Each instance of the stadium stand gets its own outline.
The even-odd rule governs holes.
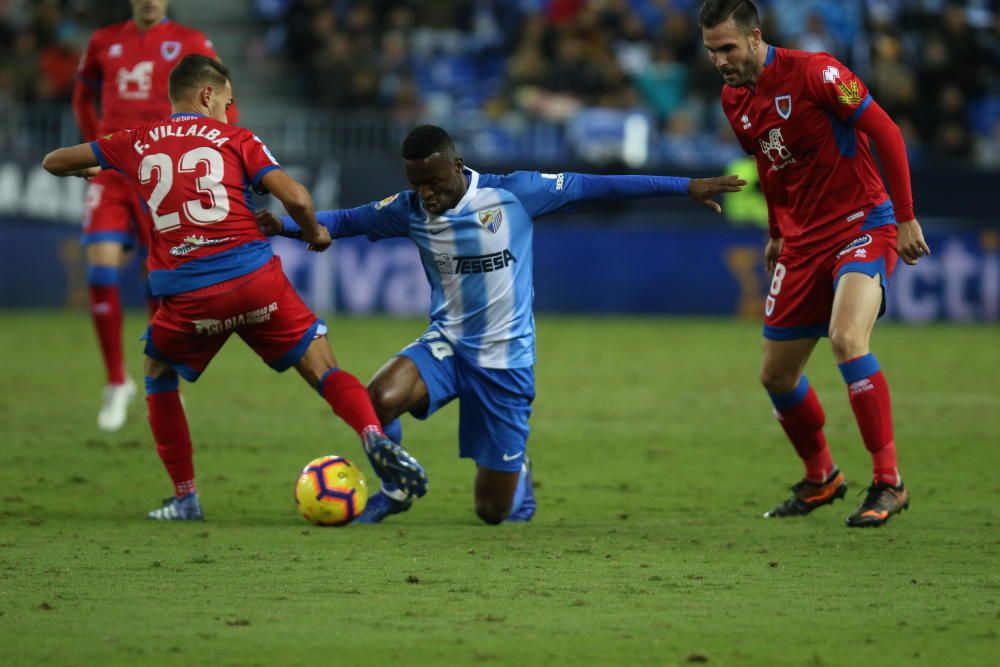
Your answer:
[[[595,164],[625,162],[717,168],[740,156],[716,102],[720,81],[703,54],[696,24],[697,0],[437,0],[432,3],[403,0],[221,0],[211,3],[174,0],[170,9],[181,19],[205,27],[242,82],[243,108],[255,127],[281,129],[291,145],[277,144],[284,152],[343,150],[350,142],[342,135],[383,123],[355,148],[363,150],[394,146],[400,128],[422,121],[447,124],[471,151],[507,159],[575,160]],[[1000,165],[1000,13],[997,0],[761,0],[766,34],[777,45],[830,52],[868,81],[876,97],[903,128],[913,163],[950,161],[996,168]],[[92,27],[127,16],[126,3],[55,0],[6,0],[0,3],[0,99],[24,112],[24,104],[64,104],[70,95],[74,65]],[[305,129],[296,133],[284,131],[291,118]]]

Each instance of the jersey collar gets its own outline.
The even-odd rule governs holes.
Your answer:
[[[759,87],[762,79],[766,76],[770,66],[776,59],[776,48],[770,44],[763,64],[763,69],[755,83],[749,87],[751,94],[755,94]]]
[[[135,20],[130,18],[126,22],[127,28],[136,33],[144,34],[166,25],[172,22],[169,17],[164,17],[161,21],[151,26],[145,30],[141,30]]]
[[[776,57],[776,49],[773,45],[769,45],[767,54],[764,61],[763,66],[766,68],[771,65]]]
[[[441,215],[447,215],[450,213],[456,213],[462,210],[465,206],[469,204],[475,196],[478,188],[479,173],[467,167],[463,167],[463,172],[468,178],[468,186],[465,194],[454,207]]]

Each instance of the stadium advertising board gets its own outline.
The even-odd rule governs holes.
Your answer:
[[[763,241],[758,231],[720,228],[676,228],[671,226],[609,227],[597,216],[576,213],[574,225],[540,223],[536,226],[535,261],[536,307],[541,312],[620,313],[759,316],[767,280],[759,259]],[[308,253],[299,242],[279,238],[273,242],[289,276],[308,302],[317,310],[365,314],[424,315],[429,301],[429,290],[416,248],[404,238],[373,244],[362,238],[339,240],[329,253]],[[908,322],[950,321],[993,322],[1000,320],[1000,234],[993,230],[950,232],[929,224],[928,240],[935,252],[916,267],[899,266],[890,291],[889,316]],[[78,239],[79,225],[22,215],[0,215],[0,275],[3,287],[0,306],[86,306],[85,265]],[[134,307],[143,304],[137,262],[133,262],[123,278],[124,299]]]

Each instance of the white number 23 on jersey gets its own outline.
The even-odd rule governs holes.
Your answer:
[[[198,192],[207,196],[209,203],[206,207],[202,200],[194,199],[183,202],[183,212],[189,221],[196,224],[205,225],[218,222],[226,218],[231,210],[227,191],[222,182],[224,171],[224,162],[221,154],[216,149],[202,146],[184,153],[178,162],[177,173],[182,176],[198,173],[201,165],[205,164],[206,174],[195,178]],[[139,179],[142,184],[149,184],[155,177],[156,182],[147,202],[156,230],[163,232],[179,227],[181,223],[179,211],[160,215],[159,208],[174,184],[174,162],[168,154],[159,153],[144,156],[139,169]]]

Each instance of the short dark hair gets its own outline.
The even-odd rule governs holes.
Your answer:
[[[401,157],[407,160],[424,159],[438,152],[444,154],[456,152],[452,138],[444,129],[433,125],[422,125],[411,130],[403,142],[401,150]]]
[[[704,0],[699,12],[699,26],[703,28],[713,28],[728,21],[731,17],[742,32],[748,33],[755,28],[760,28],[760,18],[757,8],[751,0]]]
[[[227,81],[231,81],[230,71],[216,59],[204,55],[190,54],[180,60],[169,74],[168,93],[171,102],[177,102],[193,91],[197,90],[206,85],[219,86],[224,86]]]

